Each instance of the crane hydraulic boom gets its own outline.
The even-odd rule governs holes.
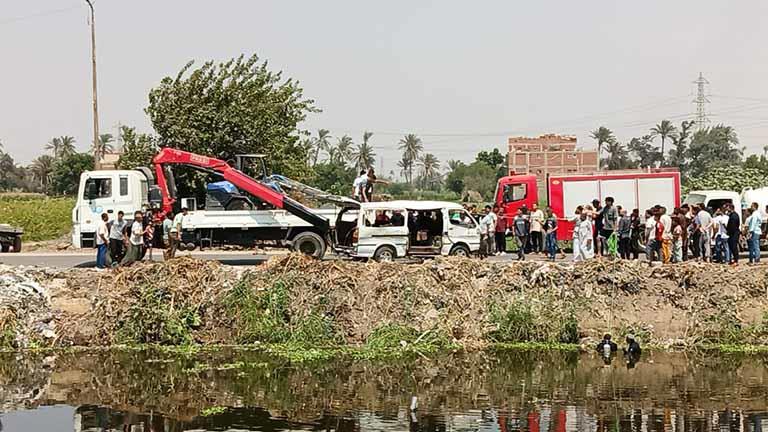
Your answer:
[[[255,197],[276,208],[285,210],[319,229],[324,235],[328,232],[330,225],[326,218],[315,213],[298,202],[255,179],[232,167],[224,161],[218,159],[170,148],[163,148],[153,159],[157,183],[162,195],[162,210],[163,214],[170,212],[176,200],[175,193],[175,185],[168,183],[168,179],[174,181],[168,165],[184,165],[207,171],[212,171],[219,174],[226,180]]]

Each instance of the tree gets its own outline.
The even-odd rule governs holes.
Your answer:
[[[94,169],[94,159],[93,155],[85,153],[73,153],[59,159],[54,164],[51,179],[49,192],[58,195],[73,195],[77,193],[80,177],[82,172]]]
[[[423,181],[423,185],[427,188],[432,188],[439,183],[440,177],[440,162],[433,154],[428,153],[419,159],[419,165],[421,169],[421,176]]]
[[[49,185],[53,169],[54,161],[53,157],[49,155],[41,155],[33,161],[30,167],[30,170],[34,179],[40,187],[41,191],[48,192]]]
[[[768,179],[763,172],[758,169],[733,165],[731,166],[721,166],[709,168],[699,174],[689,178],[686,182],[686,186],[688,190],[709,190],[714,189],[721,190],[740,191],[747,187],[752,188],[758,188],[763,187]]]
[[[266,154],[272,171],[300,180],[309,178],[311,171],[306,147],[300,140],[302,134],[298,130],[298,124],[304,121],[308,113],[318,112],[313,100],[305,98],[298,82],[268,68],[267,62],[262,62],[254,55],[249,57],[241,56],[223,63],[207,62],[197,69],[192,69],[193,62],[188,62],[175,77],[166,77],[149,93],[149,105],[146,109],[158,138],[158,145],[176,148],[225,160],[232,160],[237,154],[258,153]],[[176,169],[179,194],[190,192],[189,186],[183,183],[193,183],[192,170]]]
[[[407,134],[399,142],[399,148],[402,152],[402,158],[401,162],[404,162],[407,166],[401,167],[407,171],[407,181],[412,187],[413,179],[413,168],[415,163],[419,158],[420,155],[423,150],[423,145],[420,138],[414,134]]]
[[[768,145],[764,146],[763,147],[763,156],[768,157]],[[0,147],[1,149],[1,145],[0,143]]]
[[[478,192],[484,199],[489,201],[493,200],[493,194],[496,188],[496,170],[490,166],[483,162],[476,161],[465,167],[466,173],[463,179],[464,185],[462,192],[473,191]]]
[[[597,145],[598,159],[600,158],[602,153],[603,145],[616,139],[612,131],[604,126],[600,126],[599,128],[591,132],[591,137],[597,141]]]
[[[314,169],[314,174],[313,185],[321,190],[340,195],[348,195],[352,192],[352,187],[356,174],[354,168],[328,162],[321,162],[316,165]]]
[[[634,156],[634,161],[635,165],[641,168],[646,168],[655,167],[657,163],[661,160],[661,152],[652,143],[652,137],[649,135],[645,135],[641,137],[632,138],[628,145],[628,149]]]
[[[508,165],[506,156],[501,153],[496,147],[490,152],[486,151],[482,151],[478,153],[476,157],[476,161],[482,162],[492,167],[497,171],[496,175],[496,179],[500,178],[507,174],[508,170]]]
[[[408,172],[411,165],[411,162],[404,156],[397,162],[397,166],[400,170],[400,175],[404,177],[406,181],[407,183],[408,181]]]
[[[366,142],[361,143],[352,154],[352,160],[354,164],[356,170],[361,170],[369,168],[375,166],[375,153],[372,147]]]
[[[75,153],[75,138],[70,136],[53,137],[50,142],[44,148],[51,151],[55,159],[59,159]]]
[[[744,162],[742,166],[745,169],[750,169],[759,171],[763,177],[768,177],[768,158],[764,155],[759,156],[754,154],[747,157]]]
[[[450,169],[445,179],[445,187],[450,190],[460,195],[464,190],[464,178],[467,174],[466,169],[467,166],[464,162],[456,160],[450,160],[447,164]]]
[[[668,120],[661,120],[663,121],[650,129],[651,137],[654,138],[657,136],[661,136],[661,152],[662,158],[660,162],[660,166],[665,165],[665,160],[666,156],[664,151],[665,149],[665,142],[667,138],[674,137],[677,133],[677,128]]]
[[[92,152],[96,158],[102,159],[106,153],[110,153],[114,151],[112,143],[114,141],[114,137],[111,133],[99,134],[98,141],[92,147]]]
[[[608,157],[603,160],[603,165],[609,170],[617,170],[633,168],[634,164],[629,157],[629,153],[623,144],[622,144],[616,140],[612,140],[607,143],[606,150]]]
[[[680,128],[680,132],[675,134],[672,136],[673,148],[669,154],[669,165],[678,167],[681,172],[686,172],[686,155],[688,143],[691,134],[691,130],[694,125],[694,121],[683,121]]]
[[[731,126],[720,125],[704,129],[694,133],[692,140],[686,154],[687,168],[686,177],[695,178],[714,168],[735,166],[740,164],[742,160],[742,149],[738,147],[739,141],[736,133]]]
[[[329,140],[332,138],[329,131],[325,129],[318,129],[318,136],[312,140],[312,146],[314,153],[312,167],[314,167],[318,162],[319,157],[321,152],[324,151],[329,152],[331,147]]]
[[[343,137],[339,138],[336,146],[329,149],[329,162],[346,166],[346,164],[352,161],[354,153],[353,149],[354,143],[351,137],[345,134]]]
[[[143,166],[147,167],[151,166],[152,160],[155,155],[158,151],[155,138],[149,134],[137,133],[134,127],[122,126],[120,130],[120,135],[123,146],[123,150],[117,163],[118,169],[124,169],[128,170]]]

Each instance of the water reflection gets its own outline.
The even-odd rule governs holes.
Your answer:
[[[534,410],[520,414],[513,412],[498,412],[494,410],[470,410],[461,413],[421,414],[403,410],[390,414],[361,411],[347,416],[324,415],[311,421],[299,422],[279,417],[274,417],[266,410],[259,408],[231,408],[220,414],[186,420],[175,420],[156,414],[131,414],[102,407],[84,406],[77,409],[75,423],[81,426],[77,431],[90,432],[120,431],[133,432],[161,432],[245,430],[274,431],[290,431],[294,430],[351,432],[356,431],[416,431],[429,432],[448,431],[521,432],[615,432],[619,431],[636,432],[762,432],[768,425],[768,419],[765,413],[750,413],[729,411],[704,411],[688,414],[671,409],[634,409],[631,413],[617,416],[591,414],[583,407],[565,405],[554,409],[543,403]]]
[[[620,356],[607,366],[599,355],[568,353],[505,352],[448,355],[437,359],[418,358],[374,363],[348,360],[300,366],[252,352],[203,353],[184,356],[126,351],[60,355],[53,357],[0,355],[0,409],[4,412],[60,404],[77,407],[70,431],[203,431],[248,430],[403,431],[658,432],[715,431],[762,432],[768,405],[768,375],[763,357],[720,356],[649,353],[631,370]],[[413,396],[418,399],[417,410],[411,410]],[[45,409],[35,413],[45,417]]]

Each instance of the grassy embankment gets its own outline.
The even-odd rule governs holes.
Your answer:
[[[57,239],[69,233],[72,227],[71,218],[71,213],[75,203],[74,198],[51,198],[36,194],[0,194],[0,222],[24,229],[23,241],[43,241]]]

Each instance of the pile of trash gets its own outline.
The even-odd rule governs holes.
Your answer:
[[[260,267],[232,267],[186,257],[165,263],[147,262],[105,273],[89,269],[55,270],[0,266],[0,343],[14,347],[41,345],[66,346],[106,346],[125,343],[198,344],[238,344],[243,323],[282,325],[290,332],[305,320],[335,334],[333,341],[354,345],[365,344],[371,334],[384,325],[406,326],[420,335],[439,334],[464,347],[481,347],[493,341],[501,326],[513,327],[518,319],[535,326],[536,341],[556,341],[564,325],[576,326],[580,338],[595,339],[605,332],[635,331],[647,343],[689,345],[703,342],[758,343],[768,335],[768,316],[762,316],[768,305],[768,267],[732,267],[702,263],[687,263],[652,267],[641,261],[593,260],[581,263],[499,262],[453,257],[440,258],[416,264],[394,263],[363,263],[340,260],[318,261],[295,254],[276,256]],[[247,294],[253,303],[246,307],[232,300]]]
[[[53,340],[55,335],[49,297],[46,291],[36,278],[41,272],[23,267],[15,267],[0,265],[0,348],[23,348],[38,345],[43,345]]]

